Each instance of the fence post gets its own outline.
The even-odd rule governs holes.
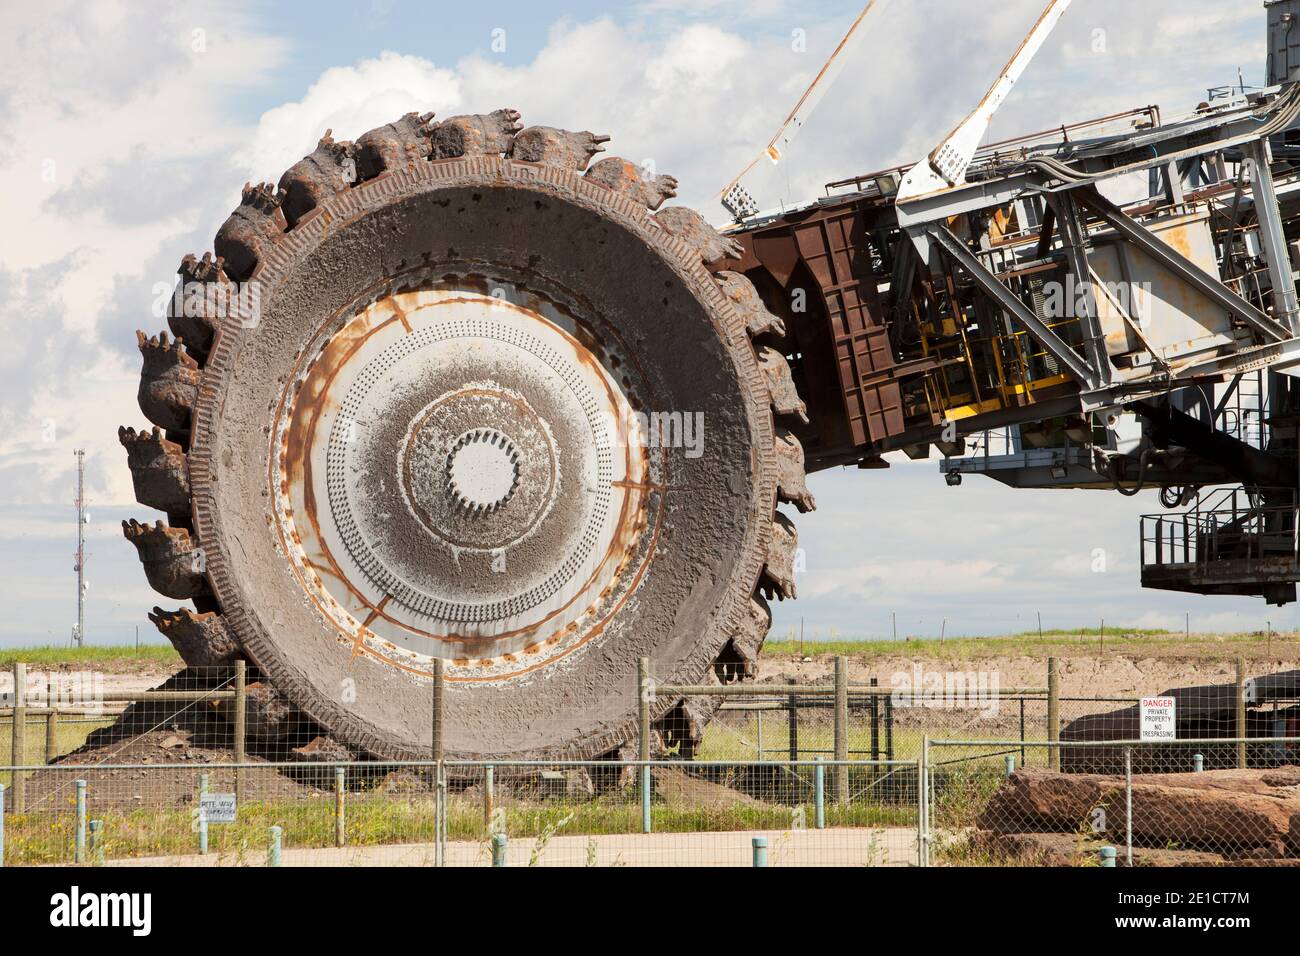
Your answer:
[[[271,826],[269,829],[269,836],[270,844],[267,861],[267,865],[273,867],[280,867],[282,856],[282,828],[279,826]]]
[[[200,775],[199,784],[199,804],[198,833],[199,851],[200,855],[206,855],[208,851],[209,833],[206,813],[202,806],[202,797],[209,791],[209,774],[205,772]]]
[[[1049,656],[1048,663],[1047,738],[1049,743],[1057,743],[1060,738],[1060,692],[1058,659]],[[1060,748],[1052,745],[1048,750],[1050,770],[1059,772],[1061,767]]]
[[[787,704],[788,728],[788,745],[789,759],[792,763],[797,761],[799,756],[798,709],[798,703],[796,694],[789,694]],[[786,683],[795,684],[795,678],[788,678]]]
[[[52,764],[58,757],[57,735],[58,729],[58,709],[52,706],[47,716],[45,750],[45,764]]]
[[[5,801],[5,786],[0,783],[0,868],[4,867],[4,823]]]
[[[484,820],[485,832],[492,833],[492,819],[494,808],[494,766],[489,764],[485,768],[484,797]]]
[[[84,863],[86,859],[86,781],[78,778],[75,782],[75,820],[74,843],[74,863]]]
[[[1126,825],[1126,866],[1131,869],[1133,865],[1133,823],[1132,819],[1133,807],[1132,748],[1125,748],[1125,793],[1126,809],[1125,813]]]
[[[823,756],[818,755],[813,759],[817,762],[814,771],[814,794],[815,828],[820,830],[825,828],[825,803],[824,799],[825,787],[825,769]]]
[[[441,658],[435,658],[433,664],[431,747],[431,758],[436,763],[443,761],[444,751],[445,664]]]
[[[1014,755],[1006,755],[1004,758],[1004,777],[1008,777],[1008,778],[1014,774],[1016,767],[1016,759]]]
[[[1193,756],[1194,772],[1204,772],[1204,754],[1198,753]]]
[[[638,756],[641,761],[649,761],[651,752],[650,718],[653,689],[649,657],[639,657],[637,666],[638,680],[638,709],[639,739]],[[643,833],[650,833],[652,828],[651,813],[651,792],[652,780],[651,769],[648,763],[643,763],[640,769],[639,775]]]
[[[335,839],[336,847],[345,847],[345,836],[345,770],[341,767],[336,767],[334,784],[335,788]]]
[[[1247,745],[1245,741],[1247,734],[1246,702],[1245,697],[1246,667],[1245,658],[1239,657],[1236,661],[1236,711],[1234,736],[1238,737],[1236,761],[1237,769],[1245,769],[1247,765]]]
[[[836,802],[842,806],[849,804],[850,793],[849,769],[847,765],[848,755],[848,690],[847,659],[842,656],[836,656],[834,667],[834,687],[835,691],[834,712],[834,758],[838,763],[835,774],[836,786]]]
[[[507,851],[508,843],[506,833],[494,833],[491,838],[492,867],[507,867]]]
[[[235,662],[235,702],[234,757],[236,765],[242,765],[245,761],[246,709],[246,662],[241,659]],[[242,767],[237,767],[235,771],[234,786],[237,803],[242,792],[243,772]]]
[[[767,867],[767,859],[768,841],[766,837],[753,837],[752,842],[753,867],[758,868],[763,868]]]
[[[928,782],[929,740],[928,735],[923,737],[920,755],[918,762],[918,865],[922,867],[928,866],[928,849],[930,818],[930,812]]]
[[[12,715],[12,734],[11,761],[15,767],[26,766],[25,728],[27,715],[26,696],[26,663],[16,662],[13,664],[14,704]],[[12,813],[25,813],[25,773],[15,769],[12,774]]]
[[[1116,868],[1116,849],[1112,846],[1102,846],[1099,851],[1099,865],[1104,868]]]
[[[91,865],[100,866],[105,862],[103,839],[102,835],[103,821],[98,819],[89,821],[89,836]]]

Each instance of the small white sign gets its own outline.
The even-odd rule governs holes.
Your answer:
[[[1176,741],[1176,700],[1172,697],[1147,697],[1140,700],[1140,739],[1144,741]]]
[[[200,798],[200,812],[204,820],[211,824],[217,824],[236,823],[236,794],[210,793],[203,793]]]

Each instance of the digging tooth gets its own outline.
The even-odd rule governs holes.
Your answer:
[[[409,112],[396,121],[369,131],[356,141],[356,168],[358,181],[367,181],[386,171],[404,168],[429,158],[431,147],[429,136],[433,113]]]
[[[226,274],[239,282],[248,279],[261,261],[288,227],[281,200],[269,183],[263,183],[257,186],[244,185],[241,203],[220,228],[214,241],[214,249],[218,257],[224,260]]]
[[[778,510],[775,514],[759,591],[768,601],[775,597],[780,600],[796,598],[795,565],[798,548],[797,532],[792,522]]]
[[[285,219],[291,229],[308,213],[326,199],[350,187],[357,179],[356,148],[351,142],[333,140],[331,130],[327,130],[314,151],[288,169],[280,179],[278,187]]]
[[[724,293],[743,318],[751,340],[770,335],[780,338],[785,336],[785,326],[781,319],[768,310],[752,282],[745,275],[735,272],[718,272],[715,277],[719,282]]]
[[[780,501],[795,505],[801,514],[816,510],[815,498],[807,488],[804,453],[800,439],[786,428],[777,427],[775,439],[775,449],[778,467],[778,496]]]
[[[430,159],[437,160],[507,153],[511,147],[514,137],[521,130],[520,114],[512,109],[501,109],[488,114],[454,116],[430,128]]]
[[[186,457],[181,445],[167,440],[155,425],[151,430],[136,431],[128,427],[119,428],[119,440],[126,450],[137,501],[149,507],[173,515],[188,515],[190,511],[190,488]]]
[[[759,654],[771,625],[772,617],[769,605],[761,595],[755,593],[750,600],[747,616],[741,621],[738,631],[731,637],[715,665],[715,672],[723,683],[732,683],[740,680],[751,679],[757,676]]]
[[[788,361],[779,351],[769,347],[762,346],[756,349],[760,368],[766,380],[770,394],[773,409],[776,414],[798,417],[804,424],[808,423],[805,404],[799,397]]]
[[[610,157],[597,162],[588,169],[584,176],[587,180],[601,185],[644,205],[651,211],[658,209],[664,201],[677,195],[678,180],[672,176],[662,175],[647,178],[636,164],[620,157]]]
[[[514,138],[508,156],[518,161],[549,165],[580,172],[586,168],[591,158],[605,149],[603,145],[611,137],[594,134],[588,131],[574,132],[543,126],[532,126],[518,133]]]
[[[738,242],[722,235],[697,212],[687,207],[670,207],[655,214],[654,219],[667,233],[685,242],[700,255],[701,260],[708,265],[730,258],[739,258],[743,253],[743,249]]]
[[[240,646],[225,617],[218,612],[198,613],[186,607],[169,612],[157,607],[147,616],[170,642],[187,665],[193,667],[214,667],[232,664],[241,656]]]
[[[188,530],[180,527],[170,527],[159,521],[154,525],[142,524],[132,519],[122,523],[124,535],[136,548],[150,584],[159,593],[175,599],[188,599],[206,594],[208,590],[201,549],[196,546]]]
[[[184,340],[187,352],[201,365],[205,363],[222,318],[238,305],[238,291],[223,270],[224,261],[219,257],[214,260],[211,253],[205,253],[202,260],[191,254],[184,257],[178,270],[180,278],[179,296],[173,296],[168,310],[168,324],[175,337]]]
[[[137,331],[137,338],[143,361],[138,400],[141,409],[152,422],[170,431],[188,431],[190,414],[196,398],[201,375],[197,362],[187,353],[180,338],[172,342],[165,331],[150,339],[142,331]]]

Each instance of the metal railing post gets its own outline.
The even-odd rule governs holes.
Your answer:
[[[1247,765],[1247,722],[1245,693],[1246,673],[1246,664],[1244,658],[1240,657],[1236,661],[1236,686],[1235,701],[1236,705],[1235,728],[1235,735],[1238,739],[1236,751],[1236,765],[1238,769],[1245,769]]]
[[[824,799],[825,789],[825,775],[824,758],[820,754],[814,758],[817,763],[814,769],[814,794],[815,828],[820,830],[825,828],[825,803]]]
[[[506,833],[494,833],[491,838],[491,845],[492,867],[507,867],[507,851],[508,843]]]
[[[267,860],[267,865],[271,867],[280,867],[282,864],[282,828],[279,826],[271,826],[269,829],[269,850]]]
[[[22,662],[15,662],[12,667],[14,692],[14,705],[12,713],[11,742],[11,761],[15,767],[27,765],[25,739],[27,711],[26,698],[26,664]],[[15,769],[12,773],[12,812],[18,814],[25,813],[25,773]]]
[[[198,834],[199,852],[202,856],[208,853],[209,835],[208,822],[202,804],[202,798],[209,790],[209,774],[205,772],[200,775],[199,788],[199,802],[197,828]]]
[[[85,779],[77,779],[75,783],[75,819],[74,842],[74,863],[82,863],[86,862],[86,791],[87,785]]]
[[[102,866],[105,861],[105,852],[103,840],[103,821],[97,819],[89,821],[89,835],[90,857],[92,866]]]
[[[1116,849],[1112,846],[1102,846],[1099,851],[1099,865],[1103,868],[1116,868]]]
[[[1194,755],[1193,760],[1194,772],[1204,772],[1204,754],[1198,753]]]
[[[345,846],[346,840],[345,795],[345,771],[343,767],[336,767],[334,783],[335,795],[335,845],[340,848]]]
[[[1015,773],[1016,765],[1016,759],[1014,755],[1005,755],[1004,760],[1004,777],[1010,777]]]
[[[766,837],[753,837],[752,844],[753,868],[763,868],[767,867],[768,855],[768,841]]]
[[[639,657],[638,662],[638,711],[639,733],[639,760],[648,762],[651,758],[651,707],[654,690],[649,657]],[[650,833],[652,828],[651,811],[651,792],[652,780],[651,769],[647,762],[640,766],[639,776],[642,819],[642,833]]]
[[[929,860],[928,848],[930,824],[930,807],[928,781],[929,747],[930,741],[928,735],[923,737],[920,757],[918,763],[918,865],[922,867],[928,866]]]
[[[492,833],[495,790],[494,783],[494,766],[490,764],[484,767],[484,822],[485,832]]]
[[[246,719],[247,711],[246,688],[246,662],[241,659],[235,662],[235,697],[234,758],[236,764],[242,765],[246,758]],[[244,771],[241,767],[236,767],[234,779],[234,787],[237,803],[241,797]]]
[[[1125,813],[1126,827],[1126,867],[1133,868],[1133,823],[1132,819],[1133,805],[1132,756],[1132,748],[1125,748],[1125,793],[1126,809]]]

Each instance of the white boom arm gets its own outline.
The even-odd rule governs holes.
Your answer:
[[[979,105],[938,145],[925,162],[918,163],[906,176],[900,186],[897,201],[902,202],[952,187],[965,182],[965,173],[988,130],[992,118],[1070,5],[1073,0],[1050,0],[1045,10],[1008,64],[1003,69]]]

